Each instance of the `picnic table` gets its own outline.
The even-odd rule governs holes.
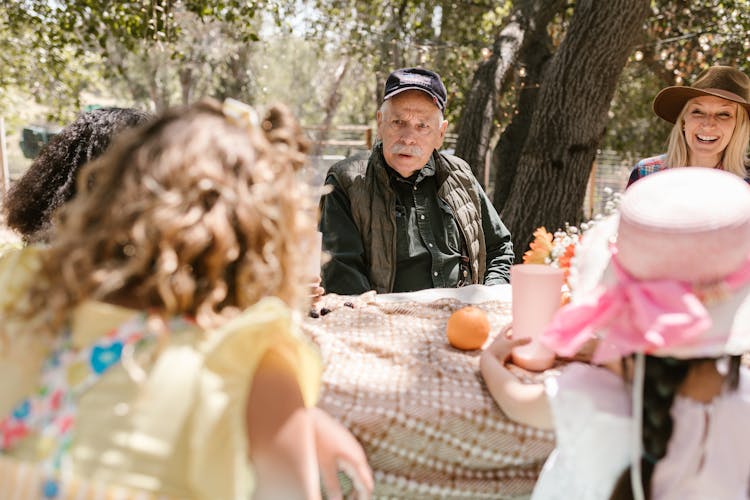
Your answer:
[[[450,313],[467,304],[475,304],[487,312],[492,328],[491,338],[511,320],[510,285],[493,286],[474,285],[458,289],[439,289],[400,294],[377,294],[371,292],[358,296],[325,295],[316,306],[317,316],[305,319],[303,330],[319,347],[325,367],[320,406],[346,425],[362,443],[374,472],[376,483],[374,495],[379,498],[472,498],[516,499],[529,496],[544,460],[554,447],[554,433],[518,424],[507,418],[491,397],[479,372],[479,351],[461,351],[450,346],[445,335],[445,326]],[[517,368],[516,375],[531,382],[540,380],[540,376]]]

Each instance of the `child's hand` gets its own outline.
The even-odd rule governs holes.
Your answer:
[[[343,498],[337,475],[337,471],[341,470],[349,476],[357,492],[357,499],[370,499],[374,485],[373,476],[363,449],[354,436],[341,424],[324,411],[318,408],[311,408],[311,413],[316,444],[316,450],[321,477],[328,499],[337,500]]]
[[[321,285],[322,278],[318,275],[309,286],[311,301],[313,304],[317,303],[320,299],[325,293],[325,289]]]
[[[507,326],[496,337],[493,341],[482,353],[480,357],[480,371],[488,390],[500,408],[510,419],[523,424],[550,430],[553,426],[553,420],[545,392],[545,386],[541,383],[527,383],[522,381],[505,366],[513,348],[527,344],[532,340],[528,338],[511,339],[508,335],[511,326]]]
[[[530,343],[531,339],[527,337],[516,339],[509,338],[509,332],[511,327],[510,323],[500,332],[489,346],[484,350],[488,353],[492,355],[504,364],[509,357],[513,348]]]

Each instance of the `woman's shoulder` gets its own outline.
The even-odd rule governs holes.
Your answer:
[[[0,226],[0,256],[4,254],[6,251],[11,250],[18,249],[23,247],[23,243],[19,235],[13,231],[1,225]]]
[[[629,187],[632,183],[641,178],[665,168],[666,153],[659,155],[642,159],[637,162],[630,175],[627,185]]]
[[[726,389],[710,403],[703,403],[678,395],[675,399],[675,403],[676,413],[683,413],[690,414],[691,412],[697,415],[696,419],[701,419],[707,408],[711,408],[718,413],[729,412],[733,413],[738,412],[737,416],[742,418],[743,423],[750,410],[750,368],[746,366],[741,366],[739,372],[739,381],[736,390]]]
[[[662,154],[653,156],[641,159],[636,163],[635,168],[644,167],[650,167],[663,168],[666,158],[666,154]]]

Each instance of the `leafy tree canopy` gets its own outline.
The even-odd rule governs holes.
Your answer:
[[[374,73],[372,100],[372,114],[381,97],[383,83],[388,73],[399,67],[418,65],[433,68],[441,74],[448,91],[447,115],[452,123],[457,123],[459,112],[476,66],[491,45],[495,33],[509,10],[511,1],[498,2],[487,0],[441,0],[437,1],[403,0],[395,2],[383,0],[309,0],[317,14],[310,22],[309,36],[330,46],[336,46],[342,53],[356,58]]]
[[[308,123],[323,120],[334,73],[344,59],[351,59],[339,91],[333,122],[371,122],[385,76],[397,66],[420,65],[436,68],[443,76],[449,92],[447,116],[455,128],[475,68],[489,55],[495,35],[505,24],[515,2],[482,0],[400,0],[395,2],[382,0],[126,0],[118,3],[101,0],[70,0],[62,3],[45,0],[0,0],[6,16],[0,19],[0,106],[6,104],[6,89],[15,88],[29,92],[38,101],[50,105],[51,117],[65,123],[81,108],[81,91],[101,89],[156,109],[208,95],[237,97],[248,101],[278,99],[289,101]],[[602,148],[614,149],[638,157],[663,151],[668,126],[652,114],[649,104],[658,90],[666,85],[692,82],[700,71],[711,64],[732,64],[750,74],[750,1],[695,0],[688,5],[683,0],[654,0],[642,36],[619,82]],[[521,87],[523,69],[518,67],[498,96],[497,133],[510,123]],[[574,7],[567,8],[549,28],[555,46],[563,39]],[[264,22],[278,27],[272,31],[262,29]],[[295,19],[294,30],[288,20]]]
[[[750,2],[746,0],[721,1],[697,0],[689,3],[679,0],[661,0],[652,3],[652,14],[645,25],[642,40],[631,56],[620,81],[610,114],[611,121],[601,147],[619,151],[634,158],[661,153],[666,149],[666,139],[671,125],[656,117],[651,110],[651,102],[660,89],[666,86],[692,83],[700,72],[712,65],[720,64],[734,66],[750,76]]]

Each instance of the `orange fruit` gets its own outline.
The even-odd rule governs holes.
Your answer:
[[[456,348],[464,350],[473,350],[481,348],[489,336],[490,328],[490,324],[486,313],[480,308],[473,306],[466,306],[453,312],[448,320],[446,328],[446,334],[451,345]]]

